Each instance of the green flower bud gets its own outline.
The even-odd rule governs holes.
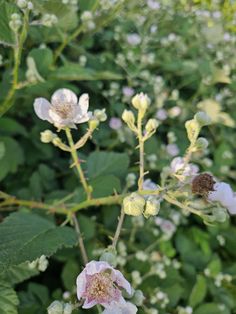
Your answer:
[[[122,118],[124,121],[124,123],[125,121],[128,125],[129,123],[134,124],[135,120],[135,118],[133,112],[129,110],[124,110],[123,115],[122,113]]]
[[[132,193],[128,196],[124,198],[123,203],[123,207],[125,214],[133,216],[138,216],[142,215],[144,209],[145,203],[145,199],[141,196],[138,194],[134,192],[135,193]]]
[[[147,198],[144,214],[145,218],[147,218],[151,216],[154,216],[158,214],[160,209],[160,201],[155,198],[156,197],[151,196]]]
[[[143,114],[144,115],[146,111],[150,104],[150,99],[146,94],[142,93],[138,94],[136,94],[132,99],[132,103],[133,107],[142,112]]]
[[[63,314],[71,314],[73,310],[73,306],[69,303],[67,303],[64,305]]]
[[[138,306],[141,306],[142,305],[145,298],[142,291],[140,290],[136,290],[134,293],[134,294],[132,298],[131,302]]]
[[[215,221],[220,222],[218,223],[222,223],[225,222],[228,216],[226,209],[224,208],[216,207],[218,208],[214,208],[212,212],[213,216],[215,217]]]
[[[62,302],[61,302],[57,300],[55,301],[53,301],[47,309],[48,314],[63,314],[63,306]]]
[[[49,143],[53,141],[53,139],[57,138],[57,135],[50,130],[46,130],[40,133],[41,137],[40,140],[41,138],[41,142],[45,143]]]
[[[207,148],[209,143],[208,143],[207,139],[206,139],[202,137],[201,137],[197,139],[196,143],[196,147],[197,149],[201,149],[203,150]]]
[[[158,126],[158,121],[155,119],[149,119],[147,122],[146,127],[145,125],[145,130],[149,133],[155,132]]]
[[[89,125],[89,129],[94,130],[98,127],[99,123],[99,120],[96,118],[92,118],[88,121]]]
[[[126,182],[128,187],[131,187],[135,185],[136,181],[136,175],[133,173],[129,173],[126,178]]]
[[[107,251],[103,252],[99,260],[102,261],[104,261],[111,265],[111,266],[116,267],[117,265],[117,263],[116,254],[110,251]]]
[[[101,110],[98,109],[94,111],[94,115],[98,120],[98,121],[102,122],[106,121],[107,117],[106,113],[105,112],[106,109],[105,108]]]
[[[196,113],[194,117],[195,120],[199,123],[200,127],[206,126],[211,124],[211,119],[205,112],[201,111],[197,113]]]

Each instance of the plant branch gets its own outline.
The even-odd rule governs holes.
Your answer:
[[[73,213],[72,218],[76,232],[78,236],[78,241],[80,249],[82,256],[83,261],[85,265],[88,263],[88,258],[85,248],[81,232],[78,220],[77,219],[75,213],[74,215]]]
[[[120,235],[121,231],[125,216],[125,213],[122,207],[121,210],[121,214],[119,218],[119,222],[118,222],[116,230],[112,243],[112,247],[115,249]]]

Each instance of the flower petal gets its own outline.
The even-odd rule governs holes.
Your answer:
[[[132,293],[132,289],[130,283],[128,282],[120,271],[113,269],[113,273],[115,274],[115,280],[118,285],[118,286],[123,288],[130,294]]]
[[[70,103],[77,105],[77,101],[78,101],[76,94],[72,91],[68,89],[64,88],[62,89],[60,89],[55,92],[54,93],[51,98],[51,102],[53,106],[57,106],[61,104]]]
[[[85,300],[85,301],[82,307],[82,308],[87,309],[92,307],[97,304],[97,302],[93,300],[89,301],[86,299]]]
[[[77,290],[77,296],[79,300],[80,300],[84,293],[86,288],[86,272],[84,269],[78,276],[76,280]]]
[[[35,112],[38,117],[43,120],[48,120],[46,121],[52,122],[52,121],[49,115],[50,103],[47,99],[43,98],[36,98],[33,105],[34,107]]]
[[[228,210],[231,215],[235,215],[236,213],[236,195],[234,195],[231,201],[231,202],[227,207]]]
[[[80,96],[78,104],[80,108],[82,114],[85,115],[83,114],[87,113],[89,105],[89,95],[85,93]]]
[[[92,275],[98,273],[99,273],[106,270],[107,269],[112,269],[112,268],[107,262],[99,261],[92,261],[88,263],[87,263],[85,268],[87,276],[88,275]]]
[[[214,191],[209,193],[208,199],[212,201],[216,201],[220,202],[223,206],[227,207],[230,204],[233,197],[233,192],[229,184],[228,184],[224,182],[219,182],[214,185]]]

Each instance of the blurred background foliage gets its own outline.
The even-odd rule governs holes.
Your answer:
[[[162,170],[177,155],[182,155],[188,144],[183,123],[201,109],[210,115],[214,123],[203,132],[210,142],[209,148],[205,154],[194,154],[194,162],[204,171],[212,172],[218,178],[228,182],[236,189],[235,153],[236,149],[235,132],[236,111],[235,106],[236,76],[235,70],[236,18],[236,1],[160,0],[135,1],[83,0],[76,1],[64,0],[32,0],[34,8],[30,11],[20,59],[17,84],[12,81],[17,44],[15,35],[9,25],[12,13],[18,13],[22,20],[25,13],[12,1],[0,0],[0,111],[5,114],[0,118],[0,180],[1,190],[22,199],[43,201],[55,204],[69,194],[71,203],[81,202],[85,197],[77,177],[69,167],[71,162],[66,154],[49,145],[40,142],[40,132],[50,127],[48,123],[38,120],[34,113],[32,104],[36,97],[49,98],[56,89],[64,87],[69,88],[78,94],[86,92],[90,94],[90,109],[106,108],[108,121],[100,126],[90,142],[81,150],[79,157],[85,161],[84,168],[94,190],[93,197],[107,196],[125,189],[127,173],[137,173],[137,155],[135,138],[119,119],[123,110],[128,107],[133,94],[142,91],[148,94],[152,101],[149,117],[155,117],[161,122],[158,132],[146,145],[146,167],[150,172],[149,178],[158,184]],[[122,242],[118,245],[119,257],[119,267],[133,284],[142,290],[146,298],[138,313],[219,314],[236,313],[235,221],[233,217],[221,226],[207,227],[196,217],[189,217],[172,206],[163,204],[159,220],[126,219]],[[65,220],[63,216],[51,217],[40,209],[32,210],[26,207],[20,207],[19,214],[12,214],[5,220],[7,212],[1,212],[0,218],[5,221],[0,225],[0,271],[0,312],[5,314],[18,313],[22,314],[45,313],[48,305],[55,299],[75,302],[75,279],[81,269],[79,250],[70,248],[77,242],[70,226],[59,232],[57,227]],[[90,258],[97,259],[101,251],[109,244],[119,212],[118,206],[107,206],[83,211],[78,215]],[[27,263],[42,255],[52,256],[45,272],[29,268]],[[42,232],[42,239],[25,250],[23,241]],[[80,124],[78,130],[72,132],[77,140],[86,131],[86,126]],[[29,233],[21,235],[23,229]],[[78,309],[77,313],[86,312]]]

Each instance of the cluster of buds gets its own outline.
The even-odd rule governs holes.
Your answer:
[[[145,219],[151,216],[155,216],[159,213],[160,207],[160,200],[153,196],[148,196],[148,198],[146,199],[137,193],[133,192],[128,196],[124,198],[123,203],[123,209],[125,213],[125,214],[133,216],[139,216],[144,215]]]
[[[17,33],[22,25],[22,23],[21,16],[19,14],[15,13],[14,12],[11,16],[11,18],[9,24],[10,28],[16,33]]]
[[[132,99],[132,104],[134,108],[138,111],[138,121],[136,126],[136,119],[134,113],[130,110],[124,110],[122,117],[123,120],[134,133],[138,136],[140,136],[139,129],[139,121],[142,121],[146,113],[148,108],[150,105],[150,99],[146,94],[142,93],[138,94],[136,94]],[[147,122],[145,126],[145,135],[143,137],[143,141],[147,140],[149,138],[155,133],[158,126],[158,121],[152,118],[147,121]]]
[[[17,5],[20,9],[25,10],[33,10],[34,7],[32,2],[28,0],[17,0]]]
[[[59,302],[61,301],[56,300],[54,301],[53,301],[47,309],[48,314],[71,314],[73,310],[73,306],[69,303]]]
[[[95,29],[95,24],[93,15],[91,11],[84,11],[81,16],[81,21],[82,21],[84,26],[87,30],[91,30]]]
[[[41,257],[29,263],[28,266],[31,269],[36,269],[42,272],[44,272],[47,268],[49,263],[48,260],[45,255],[42,255]]]
[[[50,27],[51,27],[58,23],[58,19],[56,15],[47,13],[43,15],[40,21],[40,22],[43,26]]]

